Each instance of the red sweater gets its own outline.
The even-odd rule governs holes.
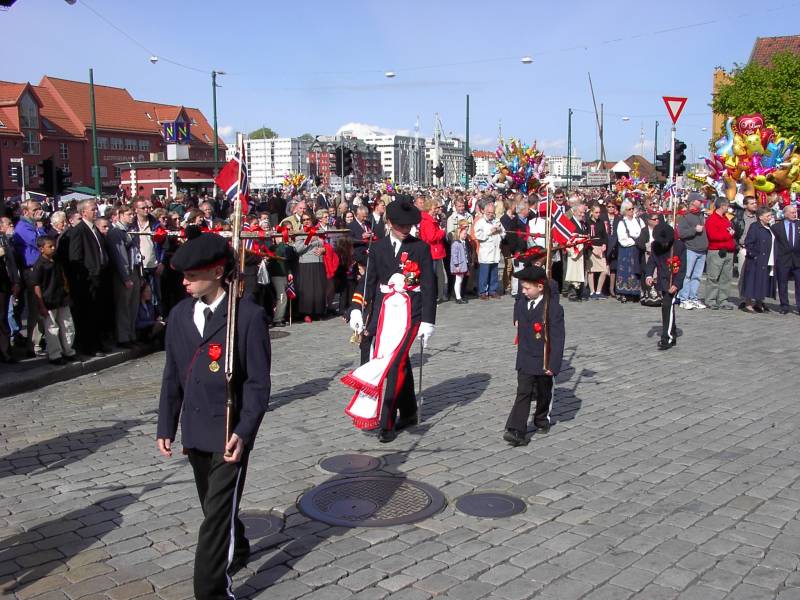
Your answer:
[[[445,258],[446,254],[446,250],[443,241],[445,237],[445,230],[440,227],[429,213],[423,211],[421,214],[421,221],[419,227],[419,238],[428,244],[430,248],[432,259],[436,260]]]
[[[732,225],[728,218],[713,212],[706,221],[705,225],[709,251],[720,250],[724,250],[732,252],[736,250],[736,244],[732,234],[733,230]]]

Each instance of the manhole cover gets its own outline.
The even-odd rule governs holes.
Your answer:
[[[342,474],[352,474],[370,471],[377,469],[381,463],[379,459],[371,456],[359,454],[347,454],[329,457],[322,460],[319,464],[320,468],[331,473]]]
[[[269,333],[270,339],[278,339],[288,337],[291,333],[283,331],[278,331],[270,330]]]
[[[240,512],[239,516],[245,527],[247,539],[253,540],[265,537],[279,533],[283,527],[283,523],[282,519],[270,512],[253,510]]]
[[[520,499],[509,495],[497,493],[475,493],[462,496],[456,502],[456,508],[461,512],[470,516],[494,518],[499,518],[508,517],[525,511],[527,505]]]
[[[298,503],[299,509],[308,517],[328,524],[347,527],[382,527],[415,522],[425,519],[442,510],[446,502],[444,496],[436,489],[426,484],[397,477],[368,476],[334,480],[322,484],[303,494]]]

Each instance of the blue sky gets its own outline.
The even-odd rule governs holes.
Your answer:
[[[218,96],[220,131],[251,130],[267,124],[282,135],[333,134],[343,123],[360,122],[392,130],[412,130],[419,115],[421,135],[431,135],[436,111],[447,130],[463,136],[465,124],[465,94],[471,94],[471,146],[494,149],[500,120],[504,136],[538,142],[548,155],[566,152],[567,108],[573,106],[573,145],[584,160],[597,157],[597,139],[587,75],[591,71],[598,103],[604,103],[607,158],[620,159],[640,150],[640,130],[644,128],[644,156],[652,157],[654,121],[659,120],[659,152],[668,141],[669,122],[661,95],[687,96],[689,101],[679,123],[678,137],[689,143],[688,159],[704,153],[710,129],[710,97],[713,68],[746,62],[756,37],[797,34],[798,1],[658,2],[589,1],[500,3],[441,0],[370,1],[356,0],[291,2],[184,0],[79,0],[72,7],[62,0],[20,0],[7,12],[0,12],[0,32],[5,50],[0,65],[0,79],[37,82],[43,74],[86,81],[91,65],[97,83],[125,87],[137,98],[199,107],[211,118],[211,69],[226,70]],[[131,37],[133,41],[97,16],[97,12]],[[162,57],[156,65],[149,63],[150,52]],[[521,56],[532,56],[534,64],[522,65]],[[397,73],[393,80],[382,75],[387,69]]]

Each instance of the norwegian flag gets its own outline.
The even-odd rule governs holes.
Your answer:
[[[242,215],[248,214],[248,197],[249,187],[247,167],[247,163],[243,145],[241,145],[240,150],[235,153],[234,158],[229,161],[218,174],[214,181],[223,191],[227,199],[232,203],[235,199],[238,192],[242,203]]]
[[[670,184],[666,189],[663,196],[665,203],[671,200],[673,196],[674,196],[676,191],[676,187],[675,184]]]
[[[539,201],[537,205],[537,211],[540,216],[544,217],[547,213],[547,200],[545,199]],[[550,200],[551,210],[551,215],[555,216],[559,210],[559,206],[555,202],[555,201]]]
[[[563,209],[562,207],[559,207],[557,211],[553,214],[552,227],[552,238],[554,243],[564,245],[568,243],[576,230],[576,225]]]
[[[296,298],[296,294],[294,286],[294,279],[292,274],[287,275],[287,283],[285,291],[286,295],[288,299],[292,300]]]

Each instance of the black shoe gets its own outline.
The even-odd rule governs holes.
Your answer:
[[[91,353],[90,352],[90,356],[98,358],[106,357],[107,353],[101,350],[99,350]]]
[[[467,304],[467,300],[463,299],[458,299],[454,302],[457,304],[464,305],[462,304]]]
[[[18,363],[18,360],[10,355],[0,355],[0,363],[9,364],[14,364]]]
[[[515,447],[529,444],[528,440],[525,436],[518,433],[514,431],[508,430],[503,434],[503,440],[507,442],[511,445]]]
[[[658,342],[657,347],[660,350],[667,350],[673,347],[674,344],[662,340]]]
[[[106,353],[104,354],[109,354],[113,352],[114,348],[108,345],[103,345],[100,347],[100,351]]]
[[[378,441],[382,443],[387,443],[391,442],[395,440],[397,436],[397,432],[394,430],[390,430],[380,429],[378,436]]]
[[[77,354],[74,354],[70,356],[65,355],[61,357],[66,361],[71,363],[79,361]]]
[[[51,365],[58,366],[62,366],[68,364],[68,362],[62,357],[58,357],[60,358],[50,360],[48,361]]]
[[[27,351],[26,349],[25,356],[27,358],[36,358],[37,356],[36,352],[32,349],[28,349]]]
[[[790,309],[787,307],[781,307],[778,312],[782,315],[785,315],[790,313]]]
[[[763,304],[761,304],[760,307],[763,312],[766,313],[772,312],[772,311],[767,305]]]
[[[287,322],[284,320],[278,320],[273,323],[273,326],[276,327],[282,328],[287,326]]]
[[[733,310],[733,306],[726,304],[724,304],[719,307],[722,310],[729,311]]]
[[[419,418],[417,413],[413,415],[408,417],[402,417],[397,420],[395,427],[395,431],[401,431],[409,427],[415,426],[419,424]]]

